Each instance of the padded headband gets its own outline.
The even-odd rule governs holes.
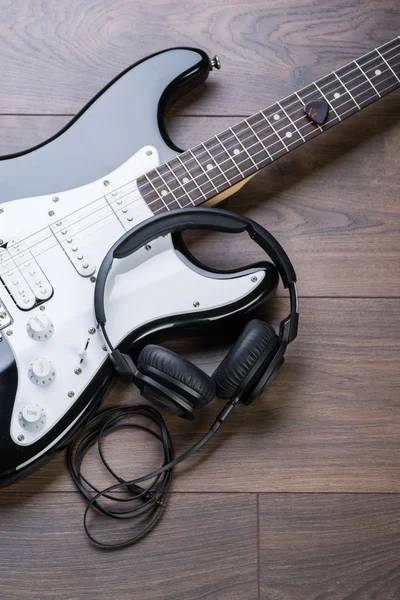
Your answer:
[[[254,221],[250,219],[225,210],[210,208],[189,208],[184,210],[176,209],[148,219],[142,222],[126,233],[114,244],[106,255],[100,267],[97,278],[95,288],[94,306],[97,323],[104,329],[106,319],[104,301],[104,295],[107,278],[115,258],[119,259],[127,257],[156,238],[172,233],[182,232],[192,229],[200,229],[231,233],[240,233],[246,231],[252,240],[260,246],[272,260],[277,268],[285,288],[290,288],[291,315],[281,323],[290,322],[295,330],[290,335],[290,341],[296,337],[297,331],[297,298],[295,286],[296,276],[292,263],[284,250],[277,240],[265,229]]]

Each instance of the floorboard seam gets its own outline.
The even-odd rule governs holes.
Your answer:
[[[261,544],[260,537],[260,493],[256,493],[256,510],[257,532],[257,571],[258,593],[258,600],[261,600],[261,585],[260,574],[261,570],[260,559],[261,561],[260,554],[260,542]]]
[[[336,491],[332,492],[314,491],[276,491],[272,492],[264,491],[259,492],[255,491],[234,491],[227,490],[223,491],[171,491],[170,494],[191,495],[208,495],[212,494],[231,495],[254,495],[258,496],[263,495],[344,495],[386,495],[399,496],[400,492],[376,491]],[[2,498],[4,498],[8,495],[25,494],[33,494],[37,493],[46,494],[79,494],[78,490],[34,490],[30,489],[26,490],[13,490],[5,491],[8,488],[4,488],[4,493],[2,494]],[[2,491],[0,487],[0,496]]]

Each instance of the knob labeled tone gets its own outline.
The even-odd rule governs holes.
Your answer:
[[[19,422],[21,426],[25,429],[29,431],[35,432],[43,428],[46,423],[46,415],[43,409],[39,405],[35,404],[31,404],[24,406],[19,415]]]
[[[45,358],[39,358],[32,362],[29,368],[29,377],[32,382],[37,385],[42,386],[48,385],[54,381],[56,375],[56,371],[53,365],[49,359]]]
[[[28,334],[33,340],[38,341],[44,341],[48,339],[52,336],[54,331],[54,327],[53,323],[49,317],[43,314],[39,314],[41,315],[36,315],[30,318],[27,325],[27,330]]]

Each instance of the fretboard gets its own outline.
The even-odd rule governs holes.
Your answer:
[[[200,205],[247,178],[282,156],[367,106],[400,86],[400,36],[394,40],[376,49],[257,113],[156,168],[139,178],[137,183],[142,196],[154,214],[173,209]],[[304,106],[316,100],[324,100],[329,106],[328,117],[322,126],[318,125],[305,113]]]

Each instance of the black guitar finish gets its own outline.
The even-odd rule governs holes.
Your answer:
[[[210,70],[210,60],[203,51],[187,48],[176,48],[156,54],[135,64],[117,77],[107,86],[58,134],[40,145],[20,153],[0,158],[0,202],[4,203],[16,199],[34,197],[72,189],[102,178],[125,162],[143,146],[150,145],[157,147],[161,162],[171,159],[180,151],[169,138],[164,123],[164,116],[169,104],[177,97],[206,80]],[[0,487],[7,485],[35,470],[66,445],[72,434],[96,408],[113,374],[110,362],[106,361],[85,390],[59,422],[35,444],[18,447],[10,436],[11,415],[18,386],[18,378],[27,374],[18,374],[17,362],[3,329],[0,345]],[[159,337],[166,331],[186,329],[192,332],[208,323],[212,328],[230,319],[239,317],[251,312],[270,296],[276,287],[279,278],[275,268],[270,262],[254,265],[246,271],[219,272],[208,268],[196,261],[187,251],[181,239],[176,237],[176,245],[183,260],[193,263],[193,268],[207,277],[224,278],[263,269],[267,272],[263,282],[251,293],[238,302],[198,316],[184,315],[156,320],[130,335],[123,342],[125,352],[132,338],[141,341],[153,336]]]
[[[59,192],[81,186],[101,178],[121,165],[143,146],[152,145],[158,149],[162,163],[171,158],[181,150],[173,144],[166,131],[164,116],[169,105],[178,97],[205,81],[210,71],[210,60],[204,51],[188,48],[175,48],[158,53],[138,62],[121,73],[102,90],[56,135],[34,148],[12,155],[0,157],[0,202],[8,201],[19,198],[38,196]]]

